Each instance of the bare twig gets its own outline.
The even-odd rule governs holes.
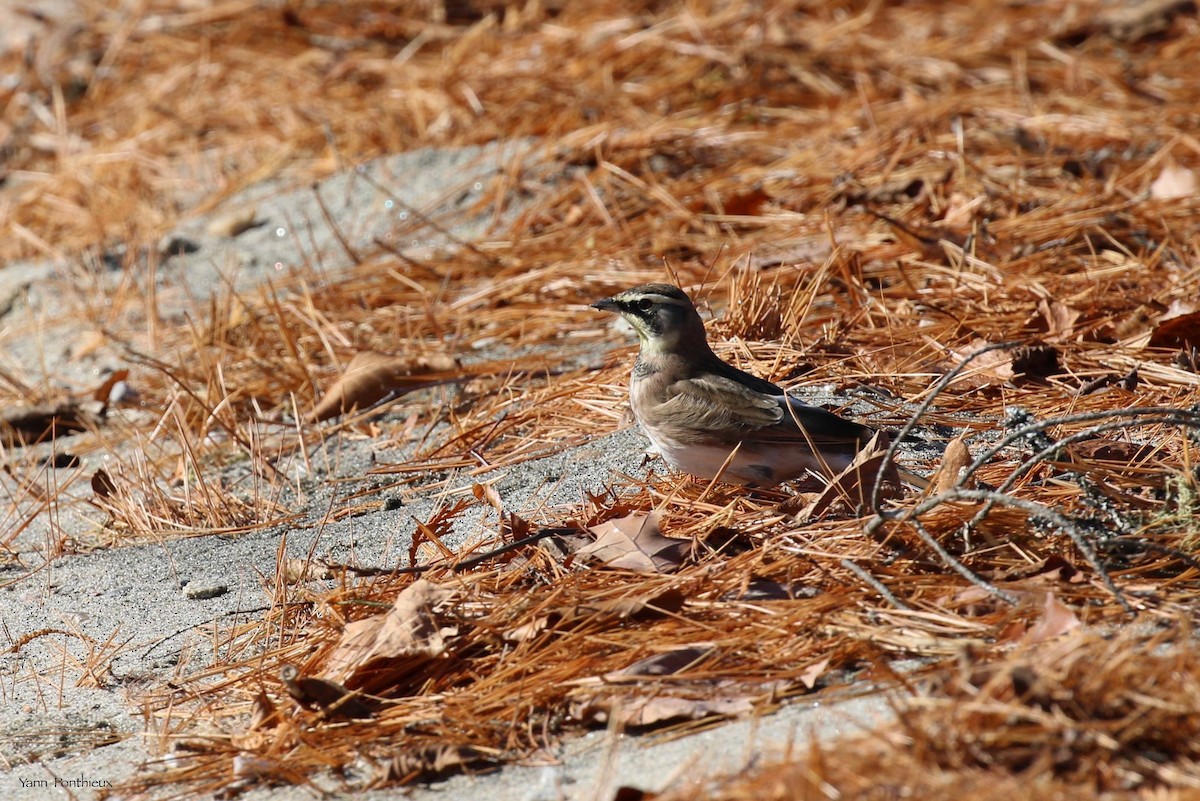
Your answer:
[[[896,596],[879,580],[858,564],[849,559],[843,559],[838,563],[853,573],[895,607],[902,610],[908,610],[911,608]]]

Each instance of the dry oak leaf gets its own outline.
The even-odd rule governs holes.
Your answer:
[[[1148,343],[1150,347],[1181,348],[1200,347],[1200,312],[1194,312],[1179,315],[1162,321],[1154,328]]]
[[[578,555],[592,558],[608,567],[631,570],[642,573],[667,573],[679,568],[690,543],[683,540],[671,539],[661,535],[659,527],[660,514],[653,512],[645,515],[638,513],[611,520],[588,529],[598,536],[596,541],[580,549]]]
[[[886,432],[878,431],[872,438],[856,455],[853,461],[831,481],[818,496],[796,516],[802,520],[810,520],[818,518],[830,511],[838,502],[851,509],[861,508],[870,514],[872,500],[874,496],[873,488],[881,466],[887,457],[890,439]],[[901,491],[899,478],[894,464],[889,464],[883,473],[883,485],[879,494],[880,500],[895,498]]]
[[[1102,437],[1097,437],[1093,439],[1069,444],[1065,449],[1072,462],[1110,463],[1116,466],[1131,466],[1151,460],[1158,452],[1158,448],[1150,444],[1141,444]]]
[[[532,639],[546,630],[564,631],[571,630],[586,621],[593,622],[597,620],[627,620],[648,618],[677,612],[685,605],[685,596],[678,588],[670,587],[663,590],[585,604],[575,604],[536,617],[532,620],[505,632],[502,637],[508,642],[522,642]]]
[[[1071,609],[1058,600],[1053,592],[1041,590],[1021,589],[1010,586],[1007,590],[1019,599],[1023,608],[1041,603],[1042,611],[1041,616],[1030,624],[1020,620],[1013,620],[1005,626],[998,639],[1005,642],[1018,641],[1024,646],[1047,643],[1053,641],[1057,643],[1052,649],[1038,651],[1044,656],[1061,652],[1060,647],[1070,648],[1070,639],[1062,636],[1081,628],[1082,623]],[[958,595],[962,598],[970,597],[972,601],[981,600],[987,595],[981,588],[970,588]],[[1033,581],[1026,583],[1032,586],[1045,583],[1040,576],[1035,576]],[[1053,581],[1054,571],[1045,576]],[[1076,576],[1068,580],[1073,581],[1080,577]]]
[[[627,667],[605,674],[604,678],[606,682],[614,683],[635,681],[643,678],[678,674],[695,667],[717,650],[716,643],[705,642],[678,646],[635,662]]]
[[[1030,645],[1044,642],[1058,637],[1082,626],[1078,618],[1071,609],[1060,602],[1053,592],[1046,592],[1044,598],[1042,618],[1028,630],[1022,639],[1023,644]]]
[[[827,669],[831,661],[831,657],[827,657],[811,665],[800,674],[799,679],[806,689],[813,689],[817,682]]]
[[[1037,308],[1040,319],[1038,328],[1046,333],[1046,341],[1055,342],[1064,340],[1072,334],[1081,316],[1081,312],[1056,300],[1052,301],[1043,297],[1039,302]]]
[[[948,491],[957,486],[961,472],[972,463],[973,458],[965,442],[965,433],[955,438],[947,445],[940,464],[932,480],[933,494],[940,494]]]
[[[734,717],[747,714],[754,710],[754,697],[747,695],[698,699],[660,695],[627,697],[615,695],[607,695],[578,702],[572,705],[571,714],[578,721],[605,724],[613,719],[624,727],[635,728],[647,727],[682,720],[695,720],[715,716]]]
[[[961,388],[980,388],[996,384],[1002,384],[1012,379],[1014,375],[1011,355],[1003,350],[993,350],[974,357],[961,374],[950,385]],[[976,338],[960,349],[947,351],[956,366],[984,347],[993,344],[981,338]],[[940,343],[930,340],[931,344],[941,348]]]
[[[419,579],[398,594],[388,613],[352,622],[347,625],[324,670],[325,675],[349,688],[375,693],[399,683],[416,669],[445,652],[444,630],[439,628],[434,612],[435,607],[454,595],[454,591],[423,579]]]
[[[364,409],[393,394],[401,394],[462,379],[465,375],[454,357],[446,354],[434,354],[426,356],[399,356],[370,351],[362,351],[353,357],[342,376],[337,379],[310,414],[311,420],[319,422],[358,409]]]

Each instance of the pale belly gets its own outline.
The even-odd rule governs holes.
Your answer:
[[[706,445],[684,445],[672,440],[655,436],[647,431],[647,435],[666,462],[676,469],[710,481],[720,474],[721,480],[729,483],[771,485],[779,482],[782,477],[776,477],[772,468],[763,464],[756,464],[738,449],[736,453],[725,447]]]
[[[723,446],[682,444],[672,439],[659,436],[642,426],[643,430],[666,462],[676,469],[710,481],[720,475],[720,480],[728,483],[770,486],[786,480],[812,474],[830,476],[844,469],[853,458],[839,453],[820,460],[801,444],[783,448],[773,445],[766,448],[743,445],[735,450]]]

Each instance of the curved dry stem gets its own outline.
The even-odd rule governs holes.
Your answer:
[[[954,487],[925,501],[908,511],[891,515],[892,519],[902,522],[910,522],[916,524],[921,515],[947,502],[960,501],[978,501],[998,503],[1028,512],[1032,517],[1046,521],[1060,530],[1070,538],[1108,589],[1127,612],[1133,611],[1123,596],[1077,523],[1066,516],[1042,504],[1022,499],[992,490],[972,489]],[[945,550],[940,549],[939,556]]]

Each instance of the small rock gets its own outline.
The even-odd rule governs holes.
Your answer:
[[[215,598],[228,593],[229,589],[226,585],[219,584],[215,585],[189,587],[184,591],[187,598],[195,600],[205,600]]]

